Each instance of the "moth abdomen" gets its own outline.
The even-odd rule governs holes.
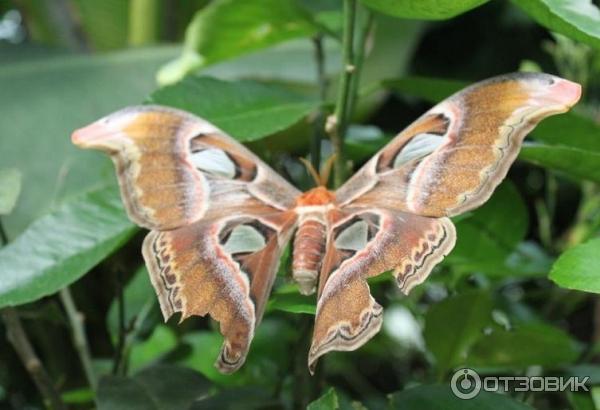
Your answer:
[[[324,224],[317,219],[307,218],[300,222],[294,241],[293,265],[292,263],[294,281],[298,282],[301,294],[312,294],[315,290],[316,281],[325,250],[326,240],[326,228]]]

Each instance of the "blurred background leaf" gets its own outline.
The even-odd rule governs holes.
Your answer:
[[[20,172],[16,169],[10,168],[8,169],[0,169],[0,215],[6,215],[12,212],[17,202],[21,188],[21,181],[22,177]]]
[[[129,221],[123,212],[119,194],[114,187],[110,187],[90,192],[65,203],[60,207],[34,222],[24,233],[7,246],[0,249],[0,270],[2,277],[0,284],[0,307],[17,305],[33,301],[53,293],[77,280],[98,263],[124,244],[137,230]]]

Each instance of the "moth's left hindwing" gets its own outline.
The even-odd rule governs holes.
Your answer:
[[[313,368],[318,357],[330,350],[352,350],[361,346],[379,330],[381,309],[370,295],[366,279],[388,270],[392,271],[401,290],[406,293],[415,285],[421,282],[454,246],[454,227],[448,217],[473,209],[486,201],[504,177],[517,155],[524,137],[542,118],[567,111],[580,98],[580,85],[550,75],[521,73],[487,80],[469,87],[434,107],[397,136],[370,160],[345,184],[335,194],[343,217],[331,214],[326,257],[321,270],[315,329],[308,365]],[[366,225],[376,234],[367,235]]]
[[[218,321],[225,339],[217,367],[224,372],[232,372],[243,364],[256,326],[260,321],[276,272],[280,256],[296,224],[296,214],[290,210],[299,192],[243,146],[209,123],[183,111],[157,106],[137,106],[116,112],[74,133],[72,139],[79,147],[99,149],[109,154],[115,163],[123,201],[130,218],[138,224],[152,230],[144,241],[143,252],[165,319],[180,311],[183,317],[209,314]]]

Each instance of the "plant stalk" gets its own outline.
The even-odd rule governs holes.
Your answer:
[[[67,409],[41,361],[36,354],[22,325],[16,309],[12,307],[6,307],[0,311],[0,314],[7,330],[7,338],[13,346],[25,368],[30,375],[40,393],[48,405],[55,410]],[[9,241],[0,218],[0,247],[7,245]]]
[[[65,287],[59,291],[60,298],[68,318],[72,332],[72,337],[74,345],[78,354],[90,387],[95,391],[97,387],[97,379],[93,368],[92,359],[87,338],[85,334],[84,321],[84,317],[82,313],[78,311],[69,288]]]
[[[41,361],[36,354],[32,346],[22,325],[21,321],[15,308],[8,307],[1,310],[1,316],[7,330],[7,338],[14,348],[22,362],[25,368],[30,375],[44,400],[52,409],[59,410],[67,409]]]
[[[129,21],[128,42],[130,46],[141,46],[153,43],[157,41],[159,37],[159,25],[160,1],[156,0],[130,0],[129,11]]]
[[[321,159],[321,142],[324,135],[325,119],[325,106],[327,95],[327,81],[325,69],[325,57],[323,47],[323,36],[320,34],[313,38],[314,50],[314,55],[317,72],[317,82],[319,94],[319,105],[313,125],[314,126],[313,133],[311,140],[310,150],[311,162],[314,169],[318,171],[320,169]]]
[[[333,123],[329,128],[331,142],[333,147],[333,152],[335,156],[336,154],[334,168],[335,172],[334,179],[334,183],[335,187],[340,186],[345,179],[346,173],[346,165],[344,153],[344,138],[348,127],[351,90],[352,79],[356,71],[354,56],[354,31],[356,16],[357,0],[344,0],[343,5],[343,17],[344,27],[342,43],[343,51],[343,69],[338,87],[338,92]]]

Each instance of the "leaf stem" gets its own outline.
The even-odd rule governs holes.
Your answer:
[[[361,76],[363,64],[367,50],[369,46],[370,37],[374,23],[373,13],[367,9],[365,19],[357,38],[357,43],[358,47],[356,53],[354,66],[356,67],[350,86],[350,97],[348,103],[349,104],[348,113],[349,118],[352,117],[358,94],[359,82]]]
[[[97,379],[94,371],[88,342],[85,334],[84,321],[84,317],[82,313],[78,311],[75,304],[71,293],[69,287],[65,287],[59,291],[60,298],[71,326],[73,342],[82,364],[86,377],[91,388],[95,391],[97,386]]]
[[[348,126],[351,90],[352,78],[356,71],[354,56],[354,31],[356,16],[357,0],[344,0],[343,5],[343,36],[342,40],[343,54],[343,68],[338,86],[338,92],[336,105],[333,120],[333,124],[329,127],[330,131],[330,136],[334,155],[336,155],[335,166],[334,184],[336,188],[344,181],[346,174],[346,168],[343,145],[346,132]]]
[[[119,326],[118,339],[113,364],[112,375],[118,375],[121,368],[121,362],[123,359],[125,344],[125,340],[127,332],[125,321],[125,304],[123,288],[123,282],[120,271],[116,271],[117,302]]]
[[[1,315],[7,330],[7,338],[14,348],[30,376],[46,402],[52,409],[59,410],[67,409],[41,361],[36,354],[32,346],[22,325],[21,321],[15,308],[8,307],[1,310]]]
[[[155,42],[159,36],[159,24],[160,2],[156,0],[131,0],[129,4],[129,25],[128,42],[130,46],[140,46],[149,44]]]
[[[314,169],[318,171],[320,169],[321,157],[321,142],[324,134],[325,118],[324,106],[325,106],[327,95],[327,81],[325,67],[325,56],[323,48],[323,36],[320,34],[313,38],[314,54],[317,72],[317,82],[319,93],[319,105],[314,122],[314,128],[311,140],[310,152],[311,160]]]

